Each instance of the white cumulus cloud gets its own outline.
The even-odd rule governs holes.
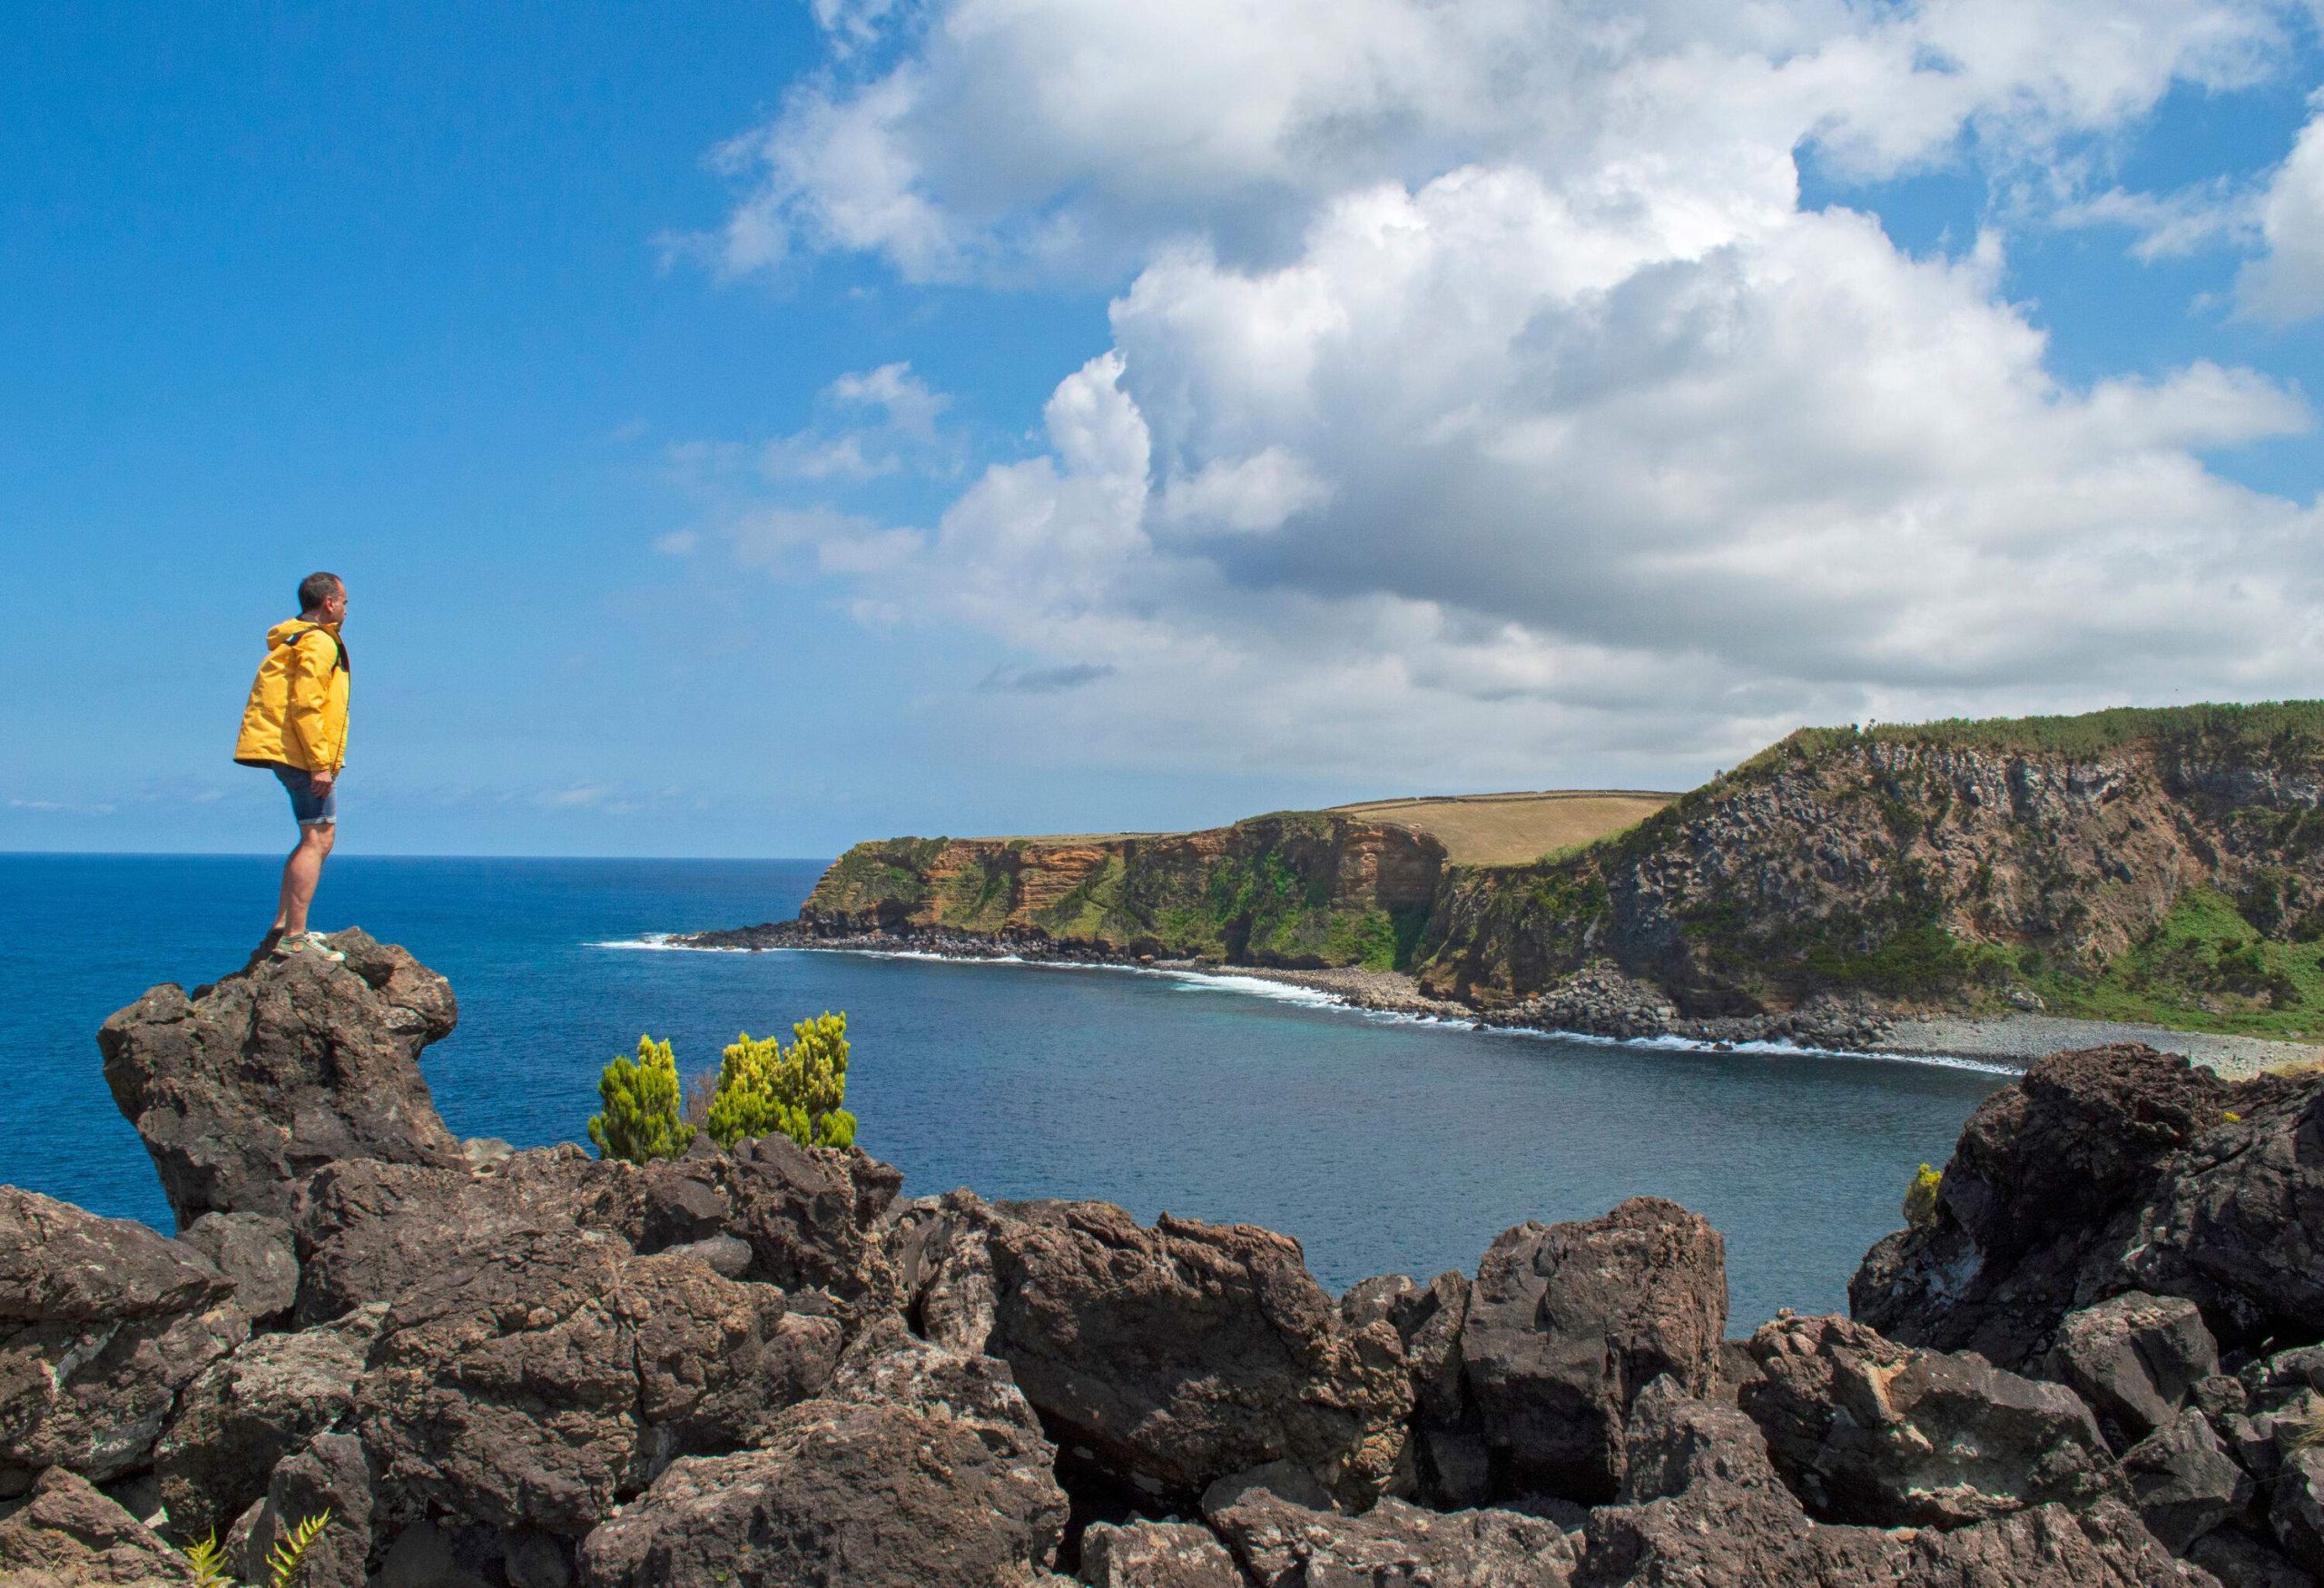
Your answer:
[[[1137,764],[1259,768],[1435,783],[1682,782],[1801,721],[2312,692],[2320,652],[2316,509],[2223,478],[2207,456],[2308,427],[2296,390],[2223,363],[2074,384],[2053,374],[2039,324],[2006,297],[1997,234],[1958,258],[1906,254],[1866,214],[1799,208],[1796,149],[1875,174],[1966,154],[2008,168],[2134,124],[2177,83],[2232,89],[2262,70],[2282,16],[2269,5],[2132,0],[2105,15],[2039,0],[1886,6],[1385,0],[1130,7],[1084,0],[952,0],[843,11],[851,47],[886,50],[876,73],[813,79],[729,155],[753,181],[726,236],[730,266],[761,228],[793,247],[874,252],[909,278],[1034,280],[1051,272],[1121,271],[1108,350],[1058,382],[1034,455],[988,468],[924,532],[787,507],[762,510],[743,546],[804,551],[878,620],[980,632],[1019,657],[961,709],[1026,715],[1055,754]],[[2297,153],[2264,212],[2271,264],[2287,272],[2306,223],[2290,192]],[[2298,276],[2246,285],[2252,301],[2298,302]]]

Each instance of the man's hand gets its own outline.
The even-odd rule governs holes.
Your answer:
[[[335,779],[336,774],[333,770],[324,769],[310,773],[310,788],[319,794],[327,793]]]

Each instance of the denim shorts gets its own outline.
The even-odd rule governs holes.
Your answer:
[[[305,770],[276,763],[271,768],[288,792],[297,823],[302,828],[335,824],[338,779],[334,778],[323,792],[318,794],[314,788],[311,774]]]

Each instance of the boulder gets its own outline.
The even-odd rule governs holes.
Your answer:
[[[1360,1518],[1307,1509],[1254,1487],[1206,1516],[1254,1582],[1267,1588],[1566,1588],[1579,1557],[1572,1540],[1552,1522],[1509,1511],[1478,1510],[1440,1514],[1386,1498]]]
[[[2286,1453],[2275,1481],[2269,1515],[2270,1525],[2287,1556],[2299,1567],[2313,1575],[2324,1576],[2324,1445],[2309,1445]]]
[[[353,1408],[355,1386],[387,1312],[383,1304],[372,1304],[331,1325],[296,1333],[258,1336],[211,1366],[184,1390],[176,1415],[156,1446],[155,1465],[172,1530],[180,1537],[199,1538],[224,1528],[263,1494],[277,1464],[349,1416]]]
[[[108,1085],[153,1157],[182,1229],[212,1210],[286,1214],[297,1182],[328,1162],[366,1159],[448,1167],[465,1165],[461,1149],[437,1114],[418,1063],[420,1050],[451,1031],[457,1010],[448,983],[400,950],[350,929],[329,940],[347,956],[343,965],[310,954],[263,959],[192,998],[175,985],[159,986],[107,1021],[98,1036]]]
[[[2081,1511],[2046,1504],[1955,1530],[1888,1531],[1813,1521],[1778,1478],[1755,1424],[1730,1407],[1689,1398],[1667,1383],[1640,1395],[1626,1433],[1631,1483],[1620,1504],[1598,1507],[1590,1514],[1577,1586],[1681,1584],[1695,1588],[1962,1588],[1974,1584],[2036,1588],[2209,1588],[2205,1575],[2171,1558],[2126,1506],[2106,1498]]]
[[[733,1455],[679,1459],[642,1496],[587,1535],[579,1549],[580,1580],[592,1588],[710,1588],[739,1583],[846,1583],[858,1588],[912,1588],[936,1583],[1019,1588],[1046,1583],[1068,1510],[1052,1473],[1056,1452],[1002,1364],[915,1341],[899,1328],[874,1328],[851,1348],[825,1397],[801,1403],[776,1415],[753,1449]]]
[[[0,1185],[0,1494],[23,1494],[41,1468],[58,1465],[98,1482],[143,1468],[184,1386],[246,1336],[247,1324],[224,1275],[195,1251],[134,1221],[104,1218],[35,1193]]]
[[[330,1320],[367,1303],[390,1303],[444,1267],[486,1256],[504,1244],[562,1223],[507,1192],[505,1183],[458,1168],[357,1160],[324,1167],[301,1187],[290,1217],[300,1261],[300,1288],[293,1321],[304,1327]]]
[[[1231,1555],[1206,1527],[1192,1524],[1138,1521],[1123,1525],[1095,1522],[1085,1530],[1081,1543],[1080,1579],[1090,1588],[1247,1588],[1247,1581]]]
[[[2316,1579],[2286,1560],[2270,1542],[2264,1542],[2236,1527],[2221,1527],[2199,1538],[2187,1553],[2191,1563],[2213,1576],[2225,1588],[2315,1588]]]
[[[2053,1347],[2067,1315],[2129,1288],[2194,1301],[2220,1348],[2259,1349],[2271,1337],[2313,1339],[2324,1334],[2324,1074],[2260,1077],[2235,1084],[2137,1044],[2054,1053],[1983,1103],[1967,1123],[1938,1190],[1934,1218],[1878,1242],[1850,1283],[1851,1313],[1900,1342],[1940,1349],[1974,1349],[2003,1367],[2034,1372]]]
[[[1462,1342],[1472,1287],[1465,1276],[1448,1271],[1425,1287],[1399,1293],[1389,1307],[1389,1318],[1403,1343],[1416,1402],[1412,1422],[1417,1477],[1422,1490],[1433,1501],[1451,1509],[1481,1504],[1488,1498],[1491,1476],[1489,1453],[1464,1386]]]
[[[680,1455],[727,1451],[758,1441],[782,1409],[825,1386],[839,1350],[838,1324],[794,1313],[778,1288],[734,1283],[693,1259],[635,1254],[604,1233],[546,1228],[517,1233],[487,1253],[458,1257],[407,1288],[390,1310],[357,1393],[357,1423],[378,1478],[381,1524],[401,1524],[428,1514],[452,1522],[580,1536]]]
[[[230,1212],[206,1214],[186,1228],[179,1238],[208,1257],[233,1286],[235,1304],[258,1325],[271,1326],[286,1317],[297,1297],[299,1270],[292,1231],[285,1221],[263,1213]]]
[[[1763,1430],[1777,1467],[1815,1514],[1827,1520],[1885,1526],[1955,1527],[2053,1502],[2083,1506],[2121,1491],[2121,1479],[2089,1408],[2062,1386],[2031,1380],[1994,1367],[1974,1353],[1945,1354],[1899,1346],[1863,1325],[1836,1316],[1802,1318],[1785,1314],[1754,1334],[1751,1349],[1767,1377],[1746,1390],[1742,1406]]]
[[[11,1588],[159,1588],[196,1583],[196,1575],[186,1560],[137,1519],[78,1476],[62,1468],[52,1468],[42,1475],[24,1504],[0,1520],[0,1583]]]
[[[2245,1511],[2255,1492],[2251,1478],[2232,1458],[2202,1413],[2190,1406],[2126,1452],[2122,1465],[2137,1508],[2148,1529],[2175,1553],[2185,1554],[2195,1540]]]
[[[273,1470],[242,1548],[242,1573],[252,1584],[271,1580],[266,1560],[301,1524],[325,1514],[329,1521],[303,1554],[300,1588],[365,1588],[373,1539],[373,1494],[371,1475],[360,1440],[345,1433],[325,1433],[281,1461]]]
[[[986,1203],[962,1191],[915,1218],[900,1236],[913,1312],[931,1338],[1006,1359],[1028,1398],[1075,1460],[1154,1499],[1190,1501],[1216,1478],[1277,1459],[1292,1461],[1342,1500],[1360,1504],[1380,1493],[1398,1470],[1413,1396],[1395,1330],[1384,1322],[1349,1332],[1331,1297],[1309,1276],[1296,1241],[1251,1226],[1214,1226],[1165,1216],[1147,1230],[1115,1206],[1091,1202]]]
[[[898,1303],[897,1279],[881,1245],[884,1216],[902,1185],[901,1172],[853,1149],[802,1149],[785,1136],[738,1142],[731,1153],[706,1153],[649,1167],[640,1175],[645,1188],[645,1218],[636,1241],[642,1252],[724,1237],[743,1242],[751,1252],[743,1277],[795,1290],[817,1288],[874,1311]]]
[[[1691,1395],[1708,1393],[1715,1376],[1727,1301],[1723,1240],[1705,1220],[1668,1200],[1639,1197],[1595,1220],[1550,1226],[1524,1224],[1498,1237],[1482,1261],[1458,1335],[1462,1377],[1492,1461],[1493,1494],[1512,1495],[1540,1490],[1587,1504],[1613,1499],[1624,1471],[1623,1425],[1636,1395],[1659,1376],[1669,1374]]]
[[[2043,1375],[2072,1388],[2096,1411],[2121,1447],[2133,1444],[2167,1424],[2197,1384],[2218,1374],[2218,1349],[2193,1301],[2131,1292],[2065,1316],[2043,1366]]]

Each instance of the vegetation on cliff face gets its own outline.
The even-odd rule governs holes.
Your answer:
[[[2111,710],[2083,715],[1801,730],[1625,830],[1521,866],[1458,865],[1426,834],[1350,811],[1276,814],[1203,833],[1054,841],[891,840],[851,850],[820,883],[802,917],[820,929],[928,928],[1085,945],[1104,952],[1207,956],[1254,965],[1357,965],[1416,971],[1425,992],[1490,1008],[1518,1003],[1585,967],[1608,965],[1656,988],[1687,1017],[1784,1011],[1823,993],[1862,995],[1890,1008],[2047,1008],[2198,1028],[2281,1033],[2324,1029],[2324,702]]]
[[[857,845],[825,874],[803,910],[803,919],[841,930],[921,928],[1084,944],[1101,953],[1214,958],[1254,964],[1408,968],[1427,922],[1443,859],[1442,847],[1418,833],[1331,813],[1287,811],[1205,832],[1109,840],[892,840]]]
[[[1726,1013],[1791,1006],[1820,991],[1868,993],[1892,1006],[2000,1008],[2036,993],[2053,1010],[2210,1029],[2284,1032],[2324,1028],[2324,703],[2109,711],[2085,716],[1803,730],[1619,835],[1531,867],[1452,874],[1422,949],[1428,989],[1487,1003],[1517,1001],[1595,958],[1661,986],[1689,1013]]]

